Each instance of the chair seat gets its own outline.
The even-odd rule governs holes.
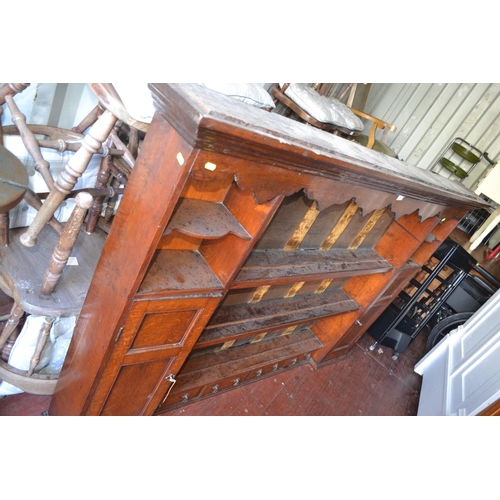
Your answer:
[[[334,125],[338,127],[356,132],[361,132],[364,128],[363,122],[344,104],[335,98],[321,95],[311,87],[305,84],[297,83],[291,83],[286,89],[284,93],[287,96],[311,116],[315,119],[320,122]]]
[[[35,247],[26,247],[20,243],[20,236],[26,228],[11,229],[11,241],[9,246],[0,249],[0,286],[6,294],[13,296],[23,310],[29,314],[35,314],[58,317],[79,314],[83,304],[106,238],[106,233],[97,229],[92,235],[80,232],[71,255],[73,259],[64,269],[62,279],[51,295],[43,296],[40,292],[43,278],[60,235],[50,227],[46,227],[39,236]]]
[[[374,150],[382,153],[394,158],[397,158],[397,155],[391,148],[381,141],[376,140],[372,148]],[[362,145],[366,147],[369,138],[367,135],[361,134],[361,135],[354,137],[354,142],[355,141]]]
[[[4,146],[0,145],[0,213],[5,213],[17,205],[22,199],[26,190],[21,186],[27,186],[28,182],[28,175],[25,167],[21,161]]]

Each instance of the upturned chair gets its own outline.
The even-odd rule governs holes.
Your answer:
[[[273,84],[268,91],[275,98],[276,102],[281,102],[287,109],[286,115],[294,114],[301,120],[315,127],[356,142],[366,147],[393,157],[397,157],[396,153],[387,145],[388,132],[396,132],[396,127],[389,123],[352,107],[357,84],[349,84],[336,99],[332,94],[334,84],[321,83],[309,84],[287,83],[283,84]],[[372,122],[368,135],[362,133],[365,127],[361,119]],[[375,137],[379,129],[384,131],[380,140]],[[343,103],[344,98],[347,102]]]
[[[3,128],[5,134],[18,134],[34,162],[36,171],[44,179],[47,190],[45,201],[41,201],[45,196],[32,193],[38,211],[30,227],[10,229],[10,244],[0,250],[0,289],[15,300],[11,314],[0,337],[0,350],[17,335],[19,322],[25,314],[44,317],[29,364],[19,369],[0,359],[0,378],[23,391],[35,394],[53,394],[58,376],[40,373],[39,362],[56,318],[78,317],[104,243],[106,232],[96,229],[96,221],[100,215],[104,197],[109,199],[104,217],[108,223],[117,197],[122,193],[134,164],[140,140],[149,126],[127,116],[126,110],[110,84],[89,84],[95,89],[99,104],[71,131],[47,126],[29,125],[13,100],[14,91],[5,92],[5,101],[9,107],[14,125]],[[73,188],[95,154],[103,155],[95,187],[78,192]],[[74,152],[61,174],[54,180],[49,164],[42,155],[43,148]],[[55,211],[67,197],[76,197],[74,210],[66,223],[62,224],[55,219]],[[5,154],[24,176],[18,180],[20,198],[31,192],[28,187],[25,168],[15,156],[5,150]],[[87,210],[89,214],[85,232],[81,230]],[[54,228],[46,228],[48,221]]]
[[[340,136],[346,138],[357,136],[363,131],[364,126],[360,119],[343,103],[339,100],[330,96],[320,94],[317,89],[320,84],[312,86],[302,83],[285,83],[281,85],[275,83],[270,87],[269,92],[274,98],[295,113],[299,119],[313,126]]]
[[[76,194],[75,207],[68,221],[64,224],[56,223],[56,227],[45,227],[47,222],[54,221],[54,212],[66,197],[75,195],[72,191],[79,174],[83,173],[93,155],[102,150],[102,142],[107,139],[117,119],[106,110],[99,116],[86,135],[81,137],[81,145],[70,159],[63,172],[55,181],[52,177],[49,166],[41,153],[40,144],[33,133],[41,131],[27,125],[12,99],[12,94],[5,94],[5,100],[11,111],[13,121],[35,163],[35,169],[44,178],[48,191],[46,202],[39,205],[39,211],[35,219],[40,225],[10,229],[10,242],[0,250],[0,289],[13,298],[14,303],[10,317],[0,337],[0,351],[11,337],[17,335],[17,327],[23,314],[44,316],[44,320],[29,365],[22,368],[12,366],[0,359],[0,379],[26,392],[37,394],[52,394],[58,377],[35,372],[55,318],[77,316],[84,302],[86,293],[105,240],[105,232],[97,231],[91,235],[80,231],[86,213],[95,199],[88,191]],[[0,150],[2,163],[8,169],[13,165],[20,171],[24,168],[24,176],[15,184],[19,191],[17,198],[22,198],[29,191],[24,165],[4,147]],[[61,138],[56,139],[50,138],[42,146],[56,147],[54,143],[60,142]],[[93,188],[94,194],[102,194],[103,189]],[[74,139],[75,134],[58,131]],[[36,219],[41,212],[43,225]],[[67,265],[71,256],[72,263]]]
[[[40,157],[40,147],[53,147],[59,139],[51,138],[43,144],[32,136],[42,131],[18,119],[16,125],[38,167],[37,172],[44,172],[49,193],[29,228],[18,228],[11,230],[11,244],[0,250],[0,288],[14,299],[13,309],[4,331],[0,335],[0,349],[15,332],[21,318],[25,313],[44,317],[32,357],[26,367],[16,368],[0,360],[0,378],[26,392],[37,394],[53,394],[58,376],[39,373],[39,362],[51,330],[55,318],[77,316],[82,306],[104,243],[105,233],[95,228],[95,219],[99,217],[102,208],[94,205],[97,198],[104,192],[112,199],[107,208],[112,206],[114,196],[119,193],[116,186],[126,184],[140,146],[140,140],[148,129],[148,122],[132,117],[111,84],[89,84],[100,102],[79,125],[66,134],[80,134],[90,126],[85,136],[79,141],[80,145],[67,164],[63,172],[54,180],[50,174],[50,169]],[[61,234],[46,226],[53,218],[58,206],[69,196],[74,195],[74,188],[78,179],[84,172],[92,156],[104,149],[106,153],[113,147],[120,155],[104,155],[95,187],[77,195],[75,208],[69,220],[63,226]],[[85,233],[81,229],[85,214],[90,209]],[[70,265],[69,258],[76,261],[78,265]],[[147,98],[152,99],[146,85]]]

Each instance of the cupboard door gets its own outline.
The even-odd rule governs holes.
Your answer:
[[[221,297],[202,297],[190,298],[178,297],[173,299],[134,301],[123,326],[118,335],[107,366],[87,414],[118,415],[136,415],[151,414],[174,384],[175,377],[218,303]]]

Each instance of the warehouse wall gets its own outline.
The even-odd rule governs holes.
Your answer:
[[[454,138],[459,137],[487,153],[492,160],[500,159],[500,83],[372,83],[365,109],[366,112],[397,126],[397,131],[389,136],[389,144],[398,154],[401,159],[421,168],[430,169],[442,152]],[[470,188],[479,176],[490,165],[483,159],[471,175],[463,183]],[[454,176],[443,168],[438,168],[438,174],[448,177]]]

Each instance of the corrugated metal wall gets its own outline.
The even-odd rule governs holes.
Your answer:
[[[385,120],[397,126],[397,132],[389,134],[388,144],[399,155],[400,159],[424,169],[429,169],[454,138],[459,137],[487,153],[492,160],[500,160],[500,83],[374,83],[371,87],[365,109],[367,113]],[[475,180],[488,168],[489,164],[484,158],[464,183],[468,187],[473,186]],[[437,171],[440,175],[457,178],[441,166]]]

